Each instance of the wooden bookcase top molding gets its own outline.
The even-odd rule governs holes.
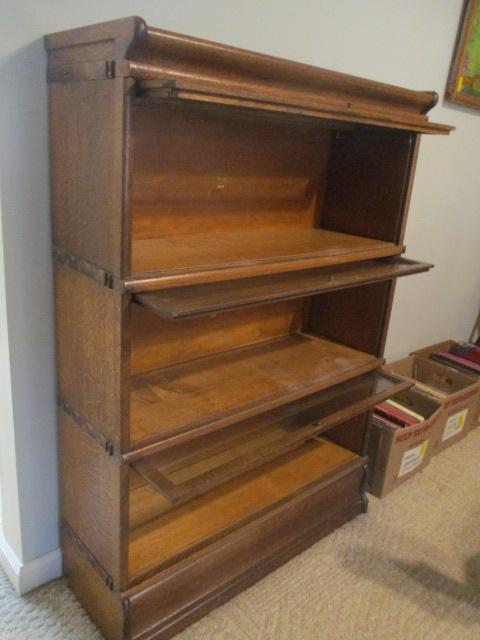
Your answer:
[[[47,36],[53,252],[55,266],[62,541],[64,569],[71,587],[108,640],[165,640],[367,508],[365,486],[369,421],[373,406],[411,385],[381,368],[396,279],[428,271],[433,265],[404,258],[404,233],[421,133],[448,134],[452,127],[431,123],[426,115],[438,99],[433,92],[413,91],[148,27],[142,19],[132,17]]]
[[[131,77],[141,82],[141,93],[146,96],[213,102],[303,114],[315,117],[397,128],[425,133],[448,133],[453,127],[429,122],[425,115],[438,102],[438,93],[423,91],[413,91],[307,65],[150,27],[138,16],[46,36],[46,47],[49,54],[49,77],[50,81],[102,77]]]

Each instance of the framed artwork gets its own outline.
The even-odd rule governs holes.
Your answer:
[[[460,26],[459,33],[447,87],[446,97],[453,102],[480,109],[480,0],[466,0]]]

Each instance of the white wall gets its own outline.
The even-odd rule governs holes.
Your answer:
[[[123,0],[48,0],[7,0],[1,10],[2,38],[0,42],[1,99],[0,124],[0,179],[5,266],[5,286],[8,327],[3,326],[3,359],[10,350],[12,387],[4,386],[0,400],[11,401],[15,431],[15,457],[9,461],[18,471],[19,521],[9,529],[4,517],[4,529],[21,531],[14,546],[24,564],[54,549],[58,545],[55,441],[52,289],[49,238],[48,167],[45,62],[41,37],[46,33],[132,14],[140,15],[153,25],[415,89],[435,90],[443,94],[463,0],[269,0],[260,2],[232,0],[138,0],[134,3]],[[480,113],[443,104],[435,109],[431,118],[456,125],[459,130],[448,138],[425,136],[420,153],[406,240],[409,256],[436,263],[434,272],[399,281],[386,354],[399,357],[415,347],[447,337],[467,338],[480,302],[480,267],[478,244],[480,221],[478,197]]]
[[[15,456],[15,442],[11,377],[10,370],[10,357],[7,331],[3,330],[0,333],[0,469],[3,473],[0,473],[0,547],[4,548],[9,540],[8,548],[19,557],[22,552],[22,542],[20,522],[18,484],[17,470]],[[0,327],[6,330],[7,320],[5,281],[2,230],[0,225]]]

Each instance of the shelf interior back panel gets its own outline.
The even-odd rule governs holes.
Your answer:
[[[225,269],[246,268],[252,269],[257,268],[260,274],[266,265],[283,264],[295,268],[295,262],[307,261],[310,267],[351,262],[400,254],[404,248],[393,243],[315,228],[286,228],[282,229],[263,229],[248,231],[217,232],[205,234],[175,235],[161,237],[134,239],[132,245],[132,274],[148,274],[169,275]]]
[[[162,442],[168,446],[175,443],[239,421],[377,368],[383,362],[379,358],[309,334],[296,333],[244,347],[132,376],[130,418],[131,450]]]
[[[188,500],[277,457],[289,449],[301,446],[304,441],[334,426],[366,411],[379,402],[411,386],[413,382],[380,372],[374,371],[352,379],[278,408],[203,437],[170,448],[140,460],[133,465],[137,472],[173,504]]]
[[[166,319],[177,319],[204,315],[251,305],[303,297],[329,291],[372,283],[390,278],[395,278],[427,271],[432,265],[399,257],[393,257],[290,273],[289,272],[223,282],[216,282],[135,294],[134,301]]]
[[[360,460],[356,454],[324,439],[317,439],[304,444],[302,448],[220,487],[183,505],[169,510],[169,502],[148,485],[135,486],[130,493],[130,522],[129,573],[131,578],[140,576],[160,565],[170,562],[209,543],[221,534],[231,531],[261,512],[267,510],[303,488],[320,480],[336,470]]]

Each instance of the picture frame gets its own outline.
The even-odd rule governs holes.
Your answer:
[[[446,98],[452,102],[480,110],[480,0],[466,0],[463,11],[446,91]]]

